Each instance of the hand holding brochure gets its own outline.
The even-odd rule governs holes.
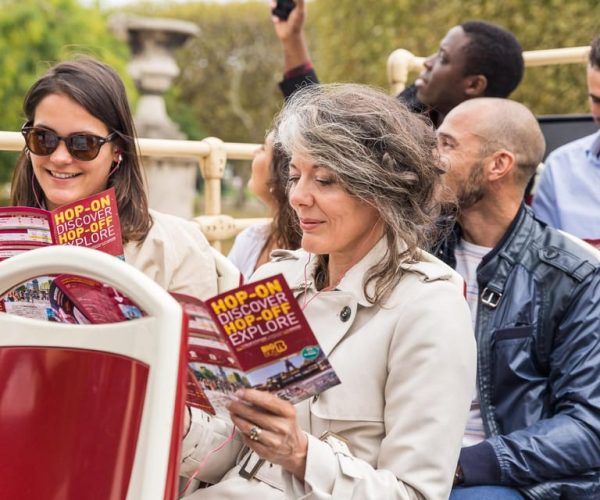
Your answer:
[[[339,383],[337,376],[321,349],[302,312],[282,275],[278,275],[245,285],[202,302],[188,296],[173,294],[183,307],[189,321],[189,351],[188,404],[214,414],[228,415],[225,405],[237,389],[248,387],[269,391],[284,399],[296,403]],[[113,188],[51,211],[27,207],[0,207],[0,260],[31,249],[54,244],[69,244],[92,247],[117,256],[124,256],[115,195]],[[143,311],[115,289],[86,278],[62,275],[57,277],[38,277],[7,292],[0,299],[0,311],[52,321],[75,323],[102,323],[128,320],[145,315]]]
[[[185,296],[173,294],[182,304],[189,319],[189,364],[192,375],[188,380],[188,404],[214,414],[227,415],[225,404],[237,389],[248,387],[271,392],[284,399],[296,403],[339,383],[339,379],[321,349],[297,302],[281,274],[248,284],[209,299],[205,303]]]

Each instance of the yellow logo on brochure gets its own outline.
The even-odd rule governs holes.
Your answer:
[[[288,347],[285,341],[281,340],[274,341],[275,342],[261,346],[261,350],[265,358],[272,357],[282,353],[286,351]]]

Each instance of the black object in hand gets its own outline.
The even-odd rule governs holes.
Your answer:
[[[272,9],[272,14],[278,17],[283,20],[287,20],[291,11],[295,8],[296,5],[294,0],[277,0],[277,4],[275,8]]]

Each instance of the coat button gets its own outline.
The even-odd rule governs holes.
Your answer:
[[[346,322],[350,319],[351,315],[351,309],[349,306],[346,306],[341,310],[340,315],[340,319],[343,321],[341,322]]]

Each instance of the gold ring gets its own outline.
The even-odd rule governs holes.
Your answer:
[[[262,429],[256,426],[254,426],[250,429],[249,434],[249,439],[253,441],[259,441],[259,438],[262,431]]]

